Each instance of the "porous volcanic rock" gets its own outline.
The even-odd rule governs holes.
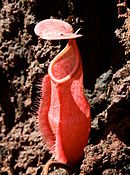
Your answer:
[[[38,126],[37,118],[35,114],[38,106],[41,92],[36,84],[41,84],[42,79],[46,73],[50,62],[59,52],[65,46],[66,42],[56,41],[52,42],[39,39],[34,32],[34,26],[40,21],[47,18],[56,18],[64,20],[70,23],[73,27],[75,31],[81,28],[79,32],[84,36],[77,40],[83,62],[84,78],[84,89],[85,95],[90,104],[92,117],[92,124],[89,142],[84,151],[84,155],[81,170],[79,168],[81,164],[77,167],[79,171],[74,174],[88,174],[97,175],[114,174],[127,175],[130,170],[130,166],[128,161],[130,153],[129,148],[130,144],[129,139],[130,128],[129,115],[129,107],[130,78],[129,80],[130,71],[129,62],[126,64],[128,58],[129,42],[128,34],[129,34],[128,17],[125,21],[117,19],[117,13],[116,1],[98,1],[94,0],[88,1],[66,0],[58,0],[52,1],[44,0],[2,0],[0,3],[0,127],[0,174],[15,175],[40,175],[43,169],[44,164],[50,159],[51,155],[41,138]],[[66,170],[60,169],[56,169],[52,174],[67,174]],[[127,58],[125,55],[125,47],[127,52]],[[116,34],[120,35],[117,39]],[[122,22],[125,25],[122,27]]]

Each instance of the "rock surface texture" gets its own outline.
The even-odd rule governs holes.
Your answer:
[[[49,160],[51,156],[47,148],[43,143],[38,126],[38,122],[35,113],[36,109],[39,105],[40,93],[39,84],[41,85],[42,78],[47,74],[47,70],[51,60],[63,49],[66,44],[64,41],[44,41],[38,38],[34,32],[34,27],[38,21],[48,18],[56,18],[64,20],[70,23],[74,27],[74,32],[81,27],[80,33],[84,36],[77,40],[83,64],[84,82],[84,93],[90,104],[92,119],[91,130],[88,144],[84,149],[84,155],[81,164],[77,167],[79,171],[74,174],[110,175],[117,174],[124,175],[128,175],[130,171],[130,166],[129,162],[130,156],[130,130],[130,115],[129,111],[130,101],[130,72],[129,51],[129,41],[130,18],[122,19],[117,18],[118,14],[116,5],[116,1],[99,1],[93,0],[84,2],[73,0],[54,1],[42,0],[25,0],[21,1],[15,0],[2,0],[0,3],[0,127],[0,174],[15,175],[40,175],[45,164]],[[65,170],[61,169],[57,169],[49,174],[68,174]]]

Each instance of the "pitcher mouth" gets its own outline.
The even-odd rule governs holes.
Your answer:
[[[76,41],[75,39],[71,39],[63,50],[52,60],[50,64],[48,69],[48,73],[52,80],[54,82],[58,84],[60,84],[64,83],[72,78],[76,72],[78,68],[80,63],[80,58],[79,60],[80,55],[79,50],[77,46]],[[67,59],[67,55],[69,52],[68,58],[69,56],[70,62],[68,66],[67,66],[69,70],[68,69],[68,74],[64,76],[61,72],[62,72],[62,68],[64,69],[65,66],[61,67],[59,65],[59,69],[61,70],[57,70],[58,68],[58,62],[60,62],[65,56]],[[55,72],[55,67],[57,67],[56,70]],[[64,60],[63,63],[61,64],[64,64]],[[65,74],[67,73],[62,73]]]

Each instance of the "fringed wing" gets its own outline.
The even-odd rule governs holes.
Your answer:
[[[42,138],[45,143],[49,148],[51,150],[52,150],[54,146],[55,138],[50,126],[49,122],[48,121],[48,113],[50,106],[51,90],[50,79],[49,75],[47,75],[43,78],[42,87],[42,98],[40,103],[40,107],[38,113],[38,117],[40,130],[41,132]]]

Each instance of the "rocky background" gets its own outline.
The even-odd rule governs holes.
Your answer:
[[[130,16],[129,11],[130,5],[127,1],[127,11],[128,17],[118,19],[118,15],[117,0],[102,1],[92,0],[90,1],[74,0],[3,0],[0,3],[0,127],[0,175],[40,175],[46,162],[50,159],[51,155],[42,141],[38,127],[36,112],[39,101],[39,90],[37,86],[47,72],[48,65],[55,55],[61,51],[65,43],[58,41],[52,42],[39,39],[34,32],[34,26],[40,21],[47,18],[56,18],[64,20],[70,23],[73,27],[75,31],[81,27],[80,33],[84,36],[77,40],[82,58],[84,73],[84,93],[90,104],[92,119],[92,123],[90,137],[88,145],[84,148],[84,156],[81,163],[74,174],[87,175],[126,175],[130,174],[130,166],[129,162],[130,158],[130,115],[129,111],[130,105],[130,63],[129,59],[130,45]],[[62,169],[54,169],[50,174],[66,175],[69,173]]]

